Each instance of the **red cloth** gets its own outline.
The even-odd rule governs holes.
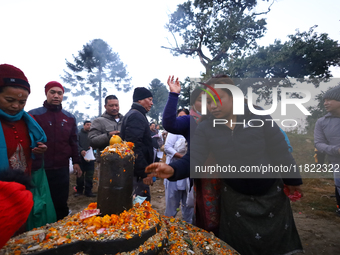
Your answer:
[[[202,116],[195,111],[195,110],[191,108],[189,114],[190,112],[190,114],[195,120],[197,124],[200,120],[202,118],[200,117]]]
[[[18,121],[12,122],[2,119],[1,122],[2,128],[3,130],[6,143],[7,151],[8,158],[9,158],[16,152],[18,144],[20,143],[23,149],[27,166],[25,170],[25,173],[29,175],[31,174],[32,159],[31,158],[31,147],[30,149],[31,141],[29,135],[28,128],[24,120],[22,119]],[[9,162],[9,165],[12,169],[11,165],[11,162]]]
[[[0,250],[13,235],[26,221],[28,217],[33,206],[33,196],[31,192],[26,189],[24,185],[14,182],[6,182],[0,181],[0,224],[1,228],[0,235]]]
[[[220,199],[221,179],[195,179],[194,184],[194,188],[196,197],[195,216],[195,226],[199,227],[208,231],[212,231],[217,237],[219,233],[220,218],[221,210],[220,203]]]

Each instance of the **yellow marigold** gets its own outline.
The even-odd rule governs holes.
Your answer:
[[[102,219],[102,225],[104,228],[108,228],[111,224],[111,217],[109,215],[105,215]]]
[[[97,227],[95,228],[101,228],[102,224],[102,218],[98,216],[96,217],[95,218],[93,222],[93,225]]]
[[[119,219],[119,216],[115,214],[112,214],[111,217],[111,221],[112,225],[118,224],[117,223]]]
[[[130,142],[126,142],[126,143],[130,149],[133,149],[134,145],[134,143]]]
[[[84,210],[92,209],[96,209],[97,207],[97,203],[90,203],[89,206]]]
[[[93,224],[95,217],[96,216],[92,216],[92,217],[84,219],[83,222],[84,223],[89,226],[93,225]]]

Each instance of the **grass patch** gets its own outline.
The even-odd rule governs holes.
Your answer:
[[[294,212],[314,215],[332,220],[340,223],[340,217],[335,216],[336,202],[334,190],[334,182],[332,173],[310,173],[302,172],[301,175],[303,179],[303,184],[301,187],[303,191],[304,197],[299,201],[292,203],[292,208]],[[316,164],[314,158],[314,139],[313,134],[299,134],[292,132],[287,132],[291,144],[293,148],[293,152],[292,154],[298,166],[307,164],[307,167]]]

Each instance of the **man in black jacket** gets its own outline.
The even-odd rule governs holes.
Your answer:
[[[78,145],[81,161],[81,162],[80,166],[82,171],[82,175],[81,176],[77,178],[77,192],[73,196],[77,197],[83,194],[84,186],[85,184],[85,195],[88,197],[95,197],[96,195],[92,193],[93,182],[94,168],[94,162],[93,160],[89,161],[84,158],[86,154],[87,151],[91,148],[90,145],[90,139],[88,138],[88,134],[91,127],[91,121],[85,121],[83,127],[79,133],[78,132],[78,137],[79,147]]]
[[[150,130],[152,141],[153,147],[153,151],[154,155],[153,162],[159,162],[160,159],[157,156],[157,150],[158,150],[160,146],[159,143],[159,139],[161,139],[157,129],[156,128],[156,124],[152,122],[151,124],[150,122]]]
[[[133,99],[133,103],[131,108],[125,116],[123,120],[121,131],[121,138],[126,141],[133,142],[135,146],[134,150],[136,159],[135,159],[133,183],[134,189],[133,194],[146,197],[149,202],[151,199],[149,185],[153,184],[152,177],[147,177],[145,170],[146,167],[153,162],[153,148],[150,130],[148,121],[146,117],[146,113],[149,112],[153,104],[153,97],[151,92],[147,89],[143,87],[138,87],[134,89]]]

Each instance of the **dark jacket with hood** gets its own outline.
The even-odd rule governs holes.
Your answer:
[[[153,162],[153,147],[152,143],[151,134],[148,121],[146,117],[147,110],[141,105],[135,102],[134,102],[129,112],[125,116],[123,120],[121,131],[121,138],[128,142],[133,142],[135,146],[134,150],[135,154],[134,176],[143,178],[147,177],[145,170],[146,167]]]
[[[36,170],[40,168],[42,164],[42,157],[44,157],[44,161],[45,169],[56,169],[69,166],[69,159],[71,156],[73,164],[80,164],[80,159],[78,151],[78,131],[74,115],[62,109],[62,105],[54,105],[48,104],[46,100],[42,107],[34,109],[29,112],[35,119],[42,128],[47,136],[47,140],[46,144],[48,149],[46,151],[43,155],[36,154],[36,159],[33,160],[32,169]]]

